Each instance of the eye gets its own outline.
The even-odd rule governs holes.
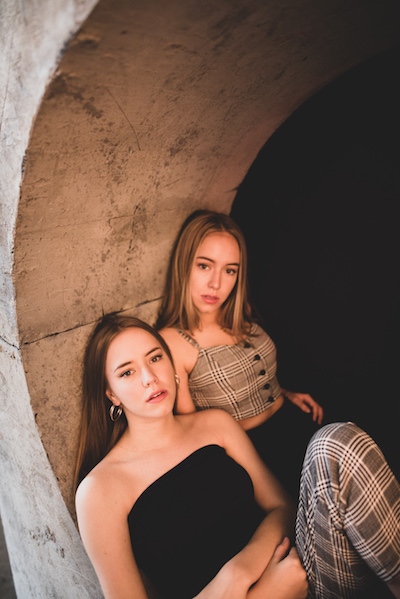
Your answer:
[[[131,376],[134,372],[132,369],[128,369],[130,370],[127,370],[122,373],[121,374],[121,378],[123,377],[127,377]]]
[[[203,263],[198,263],[198,268],[202,270],[206,270],[210,267],[207,264]]]
[[[163,355],[163,354],[159,353],[161,354],[159,354],[152,356],[151,360],[150,360],[152,363],[157,362],[162,359]]]
[[[238,270],[233,268],[228,268],[227,267],[226,272],[229,275],[236,276],[238,274]]]

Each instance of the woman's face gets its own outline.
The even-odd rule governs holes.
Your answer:
[[[166,413],[172,412],[176,396],[176,385],[173,367],[169,358],[155,337],[145,330],[133,327],[125,330],[117,335],[111,343],[107,353],[105,371],[107,383],[107,397],[116,405],[122,405],[126,415],[133,414],[144,418],[160,416]]]
[[[240,264],[240,250],[237,240],[228,232],[215,232],[207,235],[198,247],[193,264],[189,281],[192,300],[200,315],[217,312],[229,296],[237,281]]]

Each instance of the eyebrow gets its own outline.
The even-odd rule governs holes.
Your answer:
[[[214,263],[215,261],[212,259],[206,256],[196,256],[196,260],[200,259],[202,260],[206,260]],[[224,265],[226,266],[235,266],[240,267],[240,264],[236,262],[231,262],[233,263],[228,263]]]
[[[123,363],[118,366],[114,369],[114,372],[133,363],[132,359],[128,361]],[[145,357],[149,356],[151,354],[156,351],[160,351],[161,349],[161,347],[157,346],[149,350],[145,355]]]

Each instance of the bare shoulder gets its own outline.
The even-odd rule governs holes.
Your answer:
[[[171,334],[178,334],[178,332],[175,327],[164,327],[158,330],[158,331],[163,337],[168,336]]]
[[[201,447],[210,444],[215,444],[221,446],[230,454],[232,453],[232,448],[237,447],[239,452],[243,443],[243,437],[247,438],[244,441],[245,443],[248,439],[246,434],[233,417],[223,410],[211,408],[190,413],[180,414],[175,417],[179,419],[184,431],[183,439],[187,442],[187,446],[193,447],[194,446]]]
[[[182,343],[187,343],[175,328],[170,327],[166,327],[159,330],[160,335],[161,335],[170,347],[170,348],[174,346],[178,346]]]
[[[96,466],[94,467],[80,483],[76,491],[76,503],[78,508],[80,505],[84,505],[87,501],[99,503],[110,501],[114,488],[115,488],[112,469],[109,469],[105,463],[101,462]]]
[[[224,410],[215,408],[208,409],[197,412],[197,415],[202,417],[201,418],[205,420],[203,421],[207,421],[211,424],[215,423],[220,425],[229,426],[227,427],[234,426],[238,426],[233,417]]]
[[[81,482],[76,491],[75,500],[77,512],[89,509],[96,509],[96,511],[108,513],[107,512],[112,504],[114,512],[120,511],[124,513],[130,510],[138,492],[137,490],[139,479],[135,474],[134,470],[125,468],[117,464],[106,456]]]
[[[220,409],[213,408],[211,409],[201,410],[192,415],[195,419],[195,425],[204,429],[208,429],[216,434],[222,441],[227,436],[237,435],[242,436],[242,430],[239,424],[235,421],[233,417],[225,411]]]
[[[104,483],[102,477],[98,477],[92,470],[81,482],[76,490],[75,499],[75,506],[79,530],[83,540],[85,537],[85,531],[103,520],[107,514],[107,506],[110,505],[110,496]]]
[[[166,342],[170,349],[176,366],[179,369],[182,365],[187,373],[191,372],[197,359],[198,350],[181,335],[179,333],[175,328],[162,328],[159,332]]]

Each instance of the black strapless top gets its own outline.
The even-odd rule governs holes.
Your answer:
[[[154,482],[139,496],[128,517],[132,548],[138,565],[150,579],[164,599],[192,599],[217,573],[221,566],[245,546],[266,514],[255,501],[252,482],[247,472],[218,445],[208,445],[197,450]]]

